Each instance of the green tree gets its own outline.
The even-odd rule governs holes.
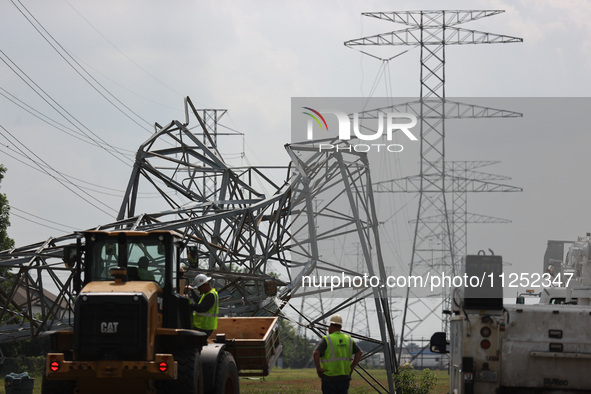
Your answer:
[[[309,367],[312,365],[312,353],[318,340],[317,338],[306,338],[298,335],[294,325],[288,321],[280,318],[278,321],[280,328],[281,341],[283,348],[282,354],[284,361],[284,368],[304,368]]]
[[[14,245],[14,240],[8,237],[7,230],[8,226],[10,226],[9,215],[10,207],[6,195],[0,192],[0,251],[12,248]],[[0,184],[5,174],[7,168],[0,164]]]
[[[428,394],[434,386],[436,381],[436,378],[432,371],[425,369],[420,373],[414,370],[411,364],[406,364],[400,368],[399,373],[394,375],[394,381],[397,394]]]

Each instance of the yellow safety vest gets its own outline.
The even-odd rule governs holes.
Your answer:
[[[218,323],[219,306],[218,299],[218,293],[213,287],[209,292],[202,295],[200,299],[198,304],[200,304],[206,295],[212,293],[215,299],[214,304],[208,311],[201,313],[193,312],[192,327],[203,330],[213,330],[217,329]]]
[[[323,375],[330,376],[335,376],[350,375],[351,369],[351,362],[353,354],[353,340],[347,335],[338,331],[322,338],[327,341],[327,348],[324,353],[324,355],[320,358],[321,368],[327,370]]]
[[[153,273],[148,271],[146,268],[138,268],[138,275],[141,280],[144,280],[155,281],[155,277]]]

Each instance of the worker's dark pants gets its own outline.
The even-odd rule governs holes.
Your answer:
[[[336,381],[322,381],[322,394],[347,394],[350,384],[350,380],[340,380]]]

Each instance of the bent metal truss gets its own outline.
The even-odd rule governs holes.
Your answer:
[[[190,100],[185,98],[185,122],[173,121],[164,127],[156,123],[154,134],[140,146],[117,220],[111,223],[98,225],[90,230],[172,230],[182,235],[184,243],[196,251],[197,264],[190,264],[184,254],[189,279],[200,272],[213,276],[220,294],[220,314],[233,316],[278,315],[291,319],[320,336],[327,326],[326,319],[336,312],[345,316],[362,300],[373,298],[380,332],[378,339],[351,333],[355,338],[368,341],[374,348],[363,357],[383,353],[389,382],[387,389],[361,368],[362,375],[377,392],[394,392],[391,375],[395,368],[394,334],[385,291],[380,286],[362,287],[318,288],[302,285],[303,278],[342,274],[353,276],[371,275],[386,278],[381,252],[368,162],[364,153],[318,150],[318,143],[345,143],[334,140],[310,141],[285,145],[291,160],[284,183],[276,184],[263,167],[229,167],[219,153],[215,137]],[[4,268],[0,290],[0,343],[34,337],[45,331],[66,329],[73,324],[73,307],[79,284],[74,283],[74,273],[80,266],[66,267],[62,260],[64,246],[84,242],[79,233],[75,233],[0,252],[0,265]],[[337,254],[323,251],[326,245],[339,245],[355,242],[363,253],[362,264],[349,264]],[[150,214],[138,196],[139,190],[149,190],[157,192],[160,210]],[[198,120],[196,129],[189,128],[190,117]],[[56,296],[49,295],[46,289],[57,289]],[[150,198],[150,206],[157,204]]]

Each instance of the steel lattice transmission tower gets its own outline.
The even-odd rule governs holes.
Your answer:
[[[351,325],[350,331],[360,333],[368,337],[371,337],[371,320],[369,319],[368,306],[365,299],[360,299],[359,302],[354,305],[350,315],[346,320],[351,322],[350,327]],[[365,264],[364,257],[361,250],[360,244],[356,244],[357,266],[357,272],[363,272]]]
[[[510,180],[510,177],[483,172],[474,170],[476,169],[500,163],[499,161],[445,161],[447,181],[445,192],[452,195],[452,209],[448,211],[446,215],[439,215],[422,219],[429,222],[440,223],[448,218],[451,224],[452,232],[452,244],[456,256],[464,256],[467,252],[467,224],[472,223],[487,224],[510,223],[510,220],[469,212],[467,207],[468,203],[468,193],[513,192],[521,192],[522,188],[496,182]],[[403,178],[374,183],[374,192],[379,193],[420,193],[420,176],[416,175]],[[412,220],[411,224],[416,224],[416,220]]]
[[[449,179],[445,162],[445,121],[449,113],[461,112],[462,103],[450,103],[446,102],[445,81],[446,46],[451,45],[506,43],[522,42],[521,38],[460,28],[456,26],[467,22],[502,13],[502,10],[486,10],[450,11],[441,10],[437,11],[419,11],[363,13],[363,15],[406,25],[408,28],[344,42],[347,47],[366,46],[410,46],[420,48],[420,98],[417,109],[420,120],[420,172],[418,180],[419,203],[416,218],[412,255],[410,265],[410,275],[429,269],[446,270],[447,274],[455,275],[458,271],[458,260],[453,238],[454,230],[446,195]],[[411,294],[409,287],[406,298],[401,333],[401,350],[405,339],[405,331],[408,327],[407,319],[408,305]],[[434,249],[428,240],[438,237],[442,244],[440,248]],[[437,216],[443,220],[431,220]],[[436,253],[437,259],[433,258]]]
[[[468,212],[468,193],[493,192],[521,192],[523,188],[497,183],[497,181],[503,181],[510,180],[510,177],[486,173],[475,170],[499,163],[498,161],[452,161],[445,163],[447,173],[451,175],[452,209],[450,213],[453,231],[452,236],[453,247],[457,256],[463,256],[467,254],[467,246],[468,240],[467,223],[477,224],[510,223],[510,220],[479,214]]]
[[[224,109],[201,109],[196,111],[200,114],[208,133],[201,133],[202,137],[202,142],[211,149],[217,149],[218,145],[218,124],[222,118],[228,111]],[[204,176],[203,181],[203,187],[206,196],[214,194],[218,190],[217,185],[217,178],[210,179]]]
[[[521,188],[492,181],[509,180],[509,177],[482,172],[475,169],[499,163],[495,161],[445,161],[446,173],[448,180],[445,191],[452,196],[452,208],[446,215],[441,214],[431,217],[426,217],[422,219],[424,223],[439,224],[448,220],[452,229],[451,240],[455,256],[462,256],[467,254],[467,242],[468,236],[467,227],[469,223],[476,224],[510,223],[510,220],[468,212],[468,193],[511,192],[522,192]],[[375,193],[420,193],[420,176],[412,176],[404,178],[375,183]],[[407,313],[405,323],[408,329],[407,338],[422,323],[424,316],[412,309],[416,305],[423,304],[424,309],[431,309],[429,313],[434,313],[437,308],[442,305],[444,310],[450,310],[449,299],[445,293],[443,303],[432,309],[419,298],[412,302],[408,302],[405,309]],[[430,236],[427,241],[431,250],[442,250],[432,245],[442,245],[442,234]],[[442,319],[442,329],[448,332],[448,319]],[[416,219],[409,222],[416,226]],[[408,320],[409,315],[414,320]]]

